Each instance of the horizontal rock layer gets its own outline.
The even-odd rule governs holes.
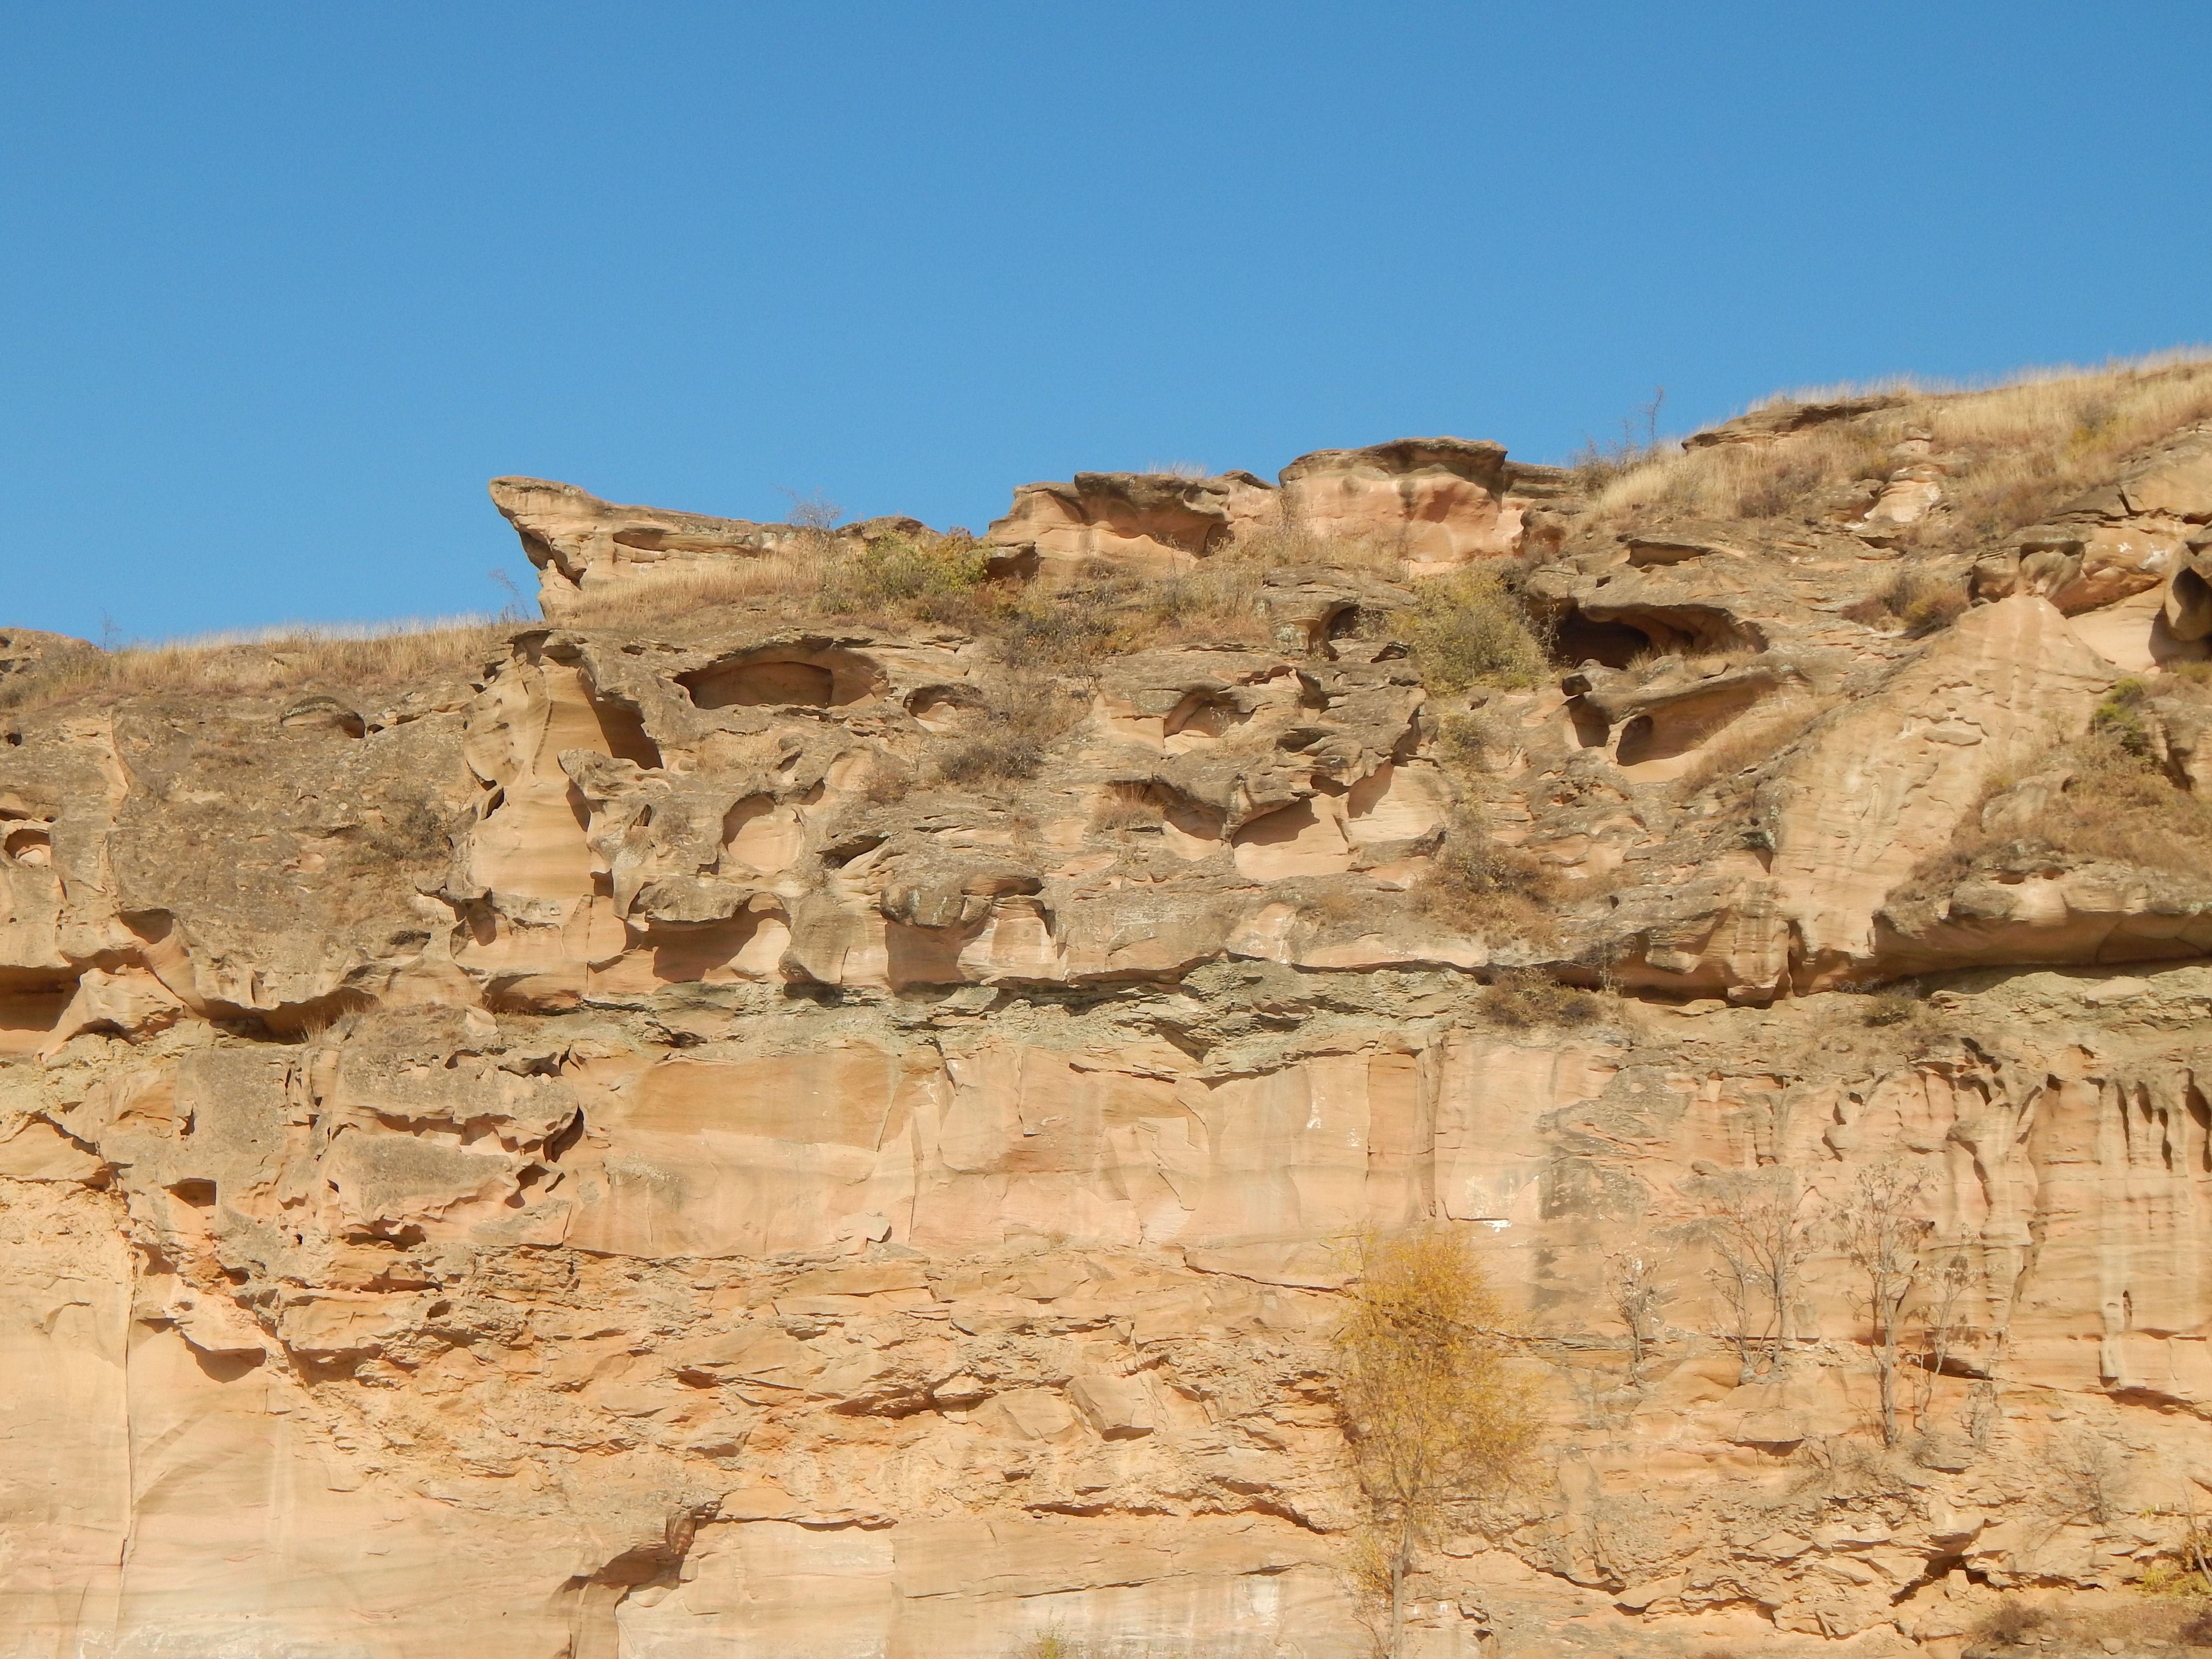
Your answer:
[[[92,647],[18,632],[0,661],[0,1319],[15,1384],[0,1437],[0,1655],[909,1656],[1024,1650],[1330,1656],[1371,1650],[1346,1553],[1358,1516],[1327,1344],[1361,1235],[1439,1224],[1472,1237],[1509,1305],[1543,1449],[1517,1486],[1460,1509],[1416,1576],[1407,1650],[1425,1656],[1959,1649],[2002,1591],[2119,1589],[2172,1556],[2202,1487],[2212,1130],[2204,1085],[2212,889],[2118,839],[2094,857],[2035,840],[2086,732],[2119,733],[2185,804],[2201,786],[2197,572],[2212,499],[2186,431],[2051,520],[1970,557],[1912,550],[1949,501],[1950,462],[1917,437],[1851,496],[1784,525],[1656,508],[1620,521],[1576,479],[1454,439],[1321,453],[1261,481],[1098,473],[1024,489],[977,553],[1005,584],[1188,570],[1266,534],[1360,556],[1265,567],[1243,630],[1043,665],[955,627],[711,612],[609,623],[595,603],[757,559],[866,556],[927,536],[908,520],[827,533],[623,507],[531,479],[494,485],[546,581],[550,623],[489,635],[480,657],[373,697],[282,664],[287,690],[99,691]],[[1466,684],[1435,671],[1420,577],[1505,569],[1552,650],[1537,684]],[[1849,1219],[1877,1182],[1901,1183],[1923,1233],[1882,1443],[1880,1334]],[[1693,455],[1797,443],[1892,406],[1880,398],[1747,416]],[[1960,584],[1950,626],[1868,621],[1867,597],[1904,571]],[[1747,1293],[1730,1263],[1760,1216],[1790,1257],[1782,1295]],[[1521,909],[1467,902],[1470,858],[1533,869]]]

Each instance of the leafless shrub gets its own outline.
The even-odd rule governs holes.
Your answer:
[[[1923,1248],[1931,1225],[1921,1214],[1925,1184],[1918,1170],[1893,1161],[1861,1172],[1835,1219],[1843,1253],[1860,1270],[1878,1385],[1879,1418],[1884,1446],[1894,1446],[1899,1440],[1896,1382],[1900,1342],[1905,1334],[1907,1306],[1923,1276]]]
[[[2050,1613],[2043,1607],[2013,1597],[2008,1597],[1978,1625],[1976,1633],[1984,1641],[2006,1645],[2020,1645],[2050,1622]]]
[[[819,489],[804,497],[787,488],[779,487],[779,491],[791,502],[786,522],[795,526],[817,532],[828,532],[841,522],[845,515],[842,508]]]
[[[1743,1172],[1711,1178],[1707,1185],[1704,1231],[1718,1261],[1708,1276],[1717,1287],[1727,1312],[1726,1328],[1719,1334],[1738,1355],[1740,1385],[1774,1370],[1792,1335],[1794,1299],[1802,1267],[1811,1247],[1811,1219],[1805,1210],[1808,1197],[1786,1167],[1755,1173]]]
[[[1652,398],[1620,422],[1617,437],[1603,443],[1589,436],[1568,463],[1579,494],[1595,496],[1613,483],[1680,452],[1674,441],[1662,441],[1658,434],[1658,417],[1665,398],[1665,387],[1656,387]]]
[[[2063,1519],[2109,1526],[2119,1511],[2128,1474],[2126,1460],[2109,1439],[2087,1426],[2076,1426],[2053,1437],[2045,1449],[2045,1465],[2050,1478],[2044,1494],[2055,1512]]]
[[[1657,1254],[1646,1240],[1606,1256],[1606,1287],[1613,1311],[1629,1332],[1630,1354],[1627,1380],[1630,1388],[1640,1387],[1647,1352],[1657,1340],[1668,1294],[1657,1276]]]
[[[1933,1292],[1927,1297],[1922,1311],[1923,1346],[1919,1361],[1922,1368],[1915,1404],[1916,1419],[1923,1434],[1929,1431],[1937,1379],[1945,1374],[1961,1335],[1966,1295],[1974,1279],[1974,1268],[1966,1254],[1954,1248],[1934,1252],[1938,1257],[1929,1276]]]

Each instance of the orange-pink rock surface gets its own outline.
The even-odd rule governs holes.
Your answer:
[[[1024,679],[992,638],[949,624],[717,617],[594,624],[588,602],[657,565],[771,557],[793,532],[605,503],[527,479],[494,487],[546,578],[551,614],[398,691],[140,690],[15,698],[0,719],[0,1322],[11,1386],[0,1430],[0,1656],[835,1659],[1063,1651],[1346,1658],[1371,1650],[1346,1553],[1358,1516],[1326,1344],[1361,1234],[1437,1224],[1471,1236],[1511,1309],[1542,1448],[1519,1485],[1462,1509],[1423,1559],[1407,1650],[1424,1656],[1959,1650],[2001,1591],[2121,1588],[2173,1553],[2185,1506],[2210,1502],[2212,884],[2117,857],[2014,866],[1960,839],[2062,788],[2036,768],[2101,718],[2124,672],[2203,655],[2194,581],[2212,499],[2185,433],[2072,516],[2080,552],[1978,555],[1978,604],[1921,635],[1845,614],[1911,552],[1902,502],[1801,532],[1662,518],[1599,535],[1566,475],[1511,466],[1498,446],[1430,439],[1304,457],[1281,482],[1095,474],[1023,489],[988,542],[1004,581],[1182,570],[1284,526],[1364,548],[1358,568],[1270,566],[1241,635],[1149,644]],[[1437,689],[1394,620],[1419,575],[1508,561],[1556,659],[1536,685]],[[1845,1224],[1870,1175],[1905,1183],[1921,1229],[1893,1445],[1878,1432],[1880,1352]],[[1551,872],[1544,928],[1430,902],[1474,815]],[[1036,763],[963,787],[947,768],[1016,693],[1065,703]],[[1781,1297],[1729,1294],[1729,1218],[1778,1203],[1793,1255]],[[2187,683],[2143,705],[2176,789],[2200,784]],[[1587,1003],[1513,1000],[1531,977],[1601,988]],[[24,682],[89,649],[45,637]],[[1779,415],[1736,442],[1797,442]]]

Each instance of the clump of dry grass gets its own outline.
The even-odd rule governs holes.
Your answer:
[[[1843,611],[1844,617],[1870,626],[1899,629],[1911,635],[1920,635],[1937,631],[1957,619],[1971,603],[1964,583],[1936,572],[1911,568],[1897,570],[1881,589]]]
[[[1984,1649],[2016,1647],[2078,1651],[2102,1649],[2136,1652],[2153,1648],[2191,1650],[2212,1644],[2212,1613],[2193,1599],[2138,1599],[2129,1602],[2112,1596],[2085,1597],[2077,1592],[2055,1602],[2039,1602],[2017,1591],[2008,1593],[1976,1626],[1974,1647]]]
[[[611,590],[587,590],[567,610],[562,620],[582,627],[633,629],[720,610],[740,610],[790,622],[816,617],[866,618],[889,623],[934,622],[972,628],[990,607],[988,547],[966,535],[886,535],[865,543],[820,527],[806,529],[757,556],[689,559],[632,569],[629,580]]]
[[[1393,617],[1392,629],[1404,639],[1425,684],[1433,691],[1449,694],[1478,684],[1510,688],[1528,688],[1547,676],[1547,660],[1543,643],[1504,578],[1490,566],[1478,565],[1413,584],[1413,606]]]
[[[1723,444],[1654,455],[1624,469],[1605,483],[1595,502],[1600,517],[1618,520],[1652,508],[1671,508],[1713,518],[1771,518],[1811,510],[1843,486],[1885,479],[1910,459],[1896,446],[1917,434],[1944,469],[1942,505],[1910,534],[1917,545],[1973,548],[2046,518],[2075,495],[2110,477],[2125,459],[2180,428],[2212,417],[2212,359],[2200,357],[2119,364],[2102,370],[2035,373],[1991,388],[1957,391],[1897,383],[1880,389],[1904,394],[1894,404],[1766,441]],[[1861,388],[1838,388],[1774,402],[1808,401]]]
[[[501,650],[513,624],[471,619],[423,627],[370,630],[305,627],[252,636],[185,640],[108,652],[82,651],[58,655],[0,684],[0,709],[21,712],[76,701],[102,702],[125,696],[155,694],[252,695],[309,686],[333,687],[357,696],[475,670]]]
[[[1206,562],[1210,564],[1249,565],[1261,571],[1292,568],[1321,567],[1360,571],[1392,581],[1403,580],[1406,564],[1400,550],[1385,542],[1366,538],[1333,537],[1316,532],[1296,520],[1249,530]]]
[[[1462,811],[1448,825],[1443,846],[1431,860],[1430,872],[1415,892],[1419,907],[1442,922],[1486,937],[1517,939],[1540,945],[1553,943],[1559,935],[1553,904],[1562,891],[1556,872],[1530,852],[1495,841],[1476,812]]]
[[[1862,1037],[1832,1025],[1825,1028],[1820,1035],[1839,1038],[1842,1048],[1887,1053],[1904,1059],[1917,1058],[1942,1050],[1958,1034],[1955,1020],[1927,1001],[1910,983],[1866,992],[1844,1003],[1856,1002],[1850,1020],[1865,1035]]]
[[[1499,971],[1485,990],[1480,1001],[1483,1016],[1492,1023],[1519,1029],[1585,1024],[1602,1018],[1613,1006],[1605,994],[1562,984],[1534,968]]]
[[[2063,747],[2043,771],[2063,770],[2066,781],[2026,829],[2027,834],[2072,857],[2103,859],[2183,874],[2202,874],[2212,854],[2212,803],[2177,785],[2159,763],[2145,718],[2150,688],[2138,678],[2122,678],[2095,709],[2088,732]]]
[[[2025,821],[2015,816],[1984,830],[1978,814],[1968,819],[1950,848],[1920,868],[1899,894],[1899,902],[1941,902],[1958,882],[1991,860],[2107,861],[2197,878],[2212,865],[2212,803],[2179,785],[2165,772],[2154,752],[2144,712],[2149,692],[2143,681],[2127,678],[2099,706],[2088,731],[2023,769],[2024,785],[2048,792]]]
[[[1087,693],[1079,686],[1066,685],[1036,672],[1018,672],[1007,676],[993,690],[988,706],[973,725],[940,748],[932,759],[931,770],[936,781],[960,787],[971,788],[1031,777],[1040,769],[1053,742],[1079,722],[1088,708]]]
[[[1510,725],[1496,714],[1483,709],[1445,712],[1437,717],[1434,754],[1446,771],[1466,785],[1477,786],[1498,768],[1494,756],[1515,756],[1522,747]]]
[[[1164,822],[1164,805],[1157,790],[1148,784],[1126,783],[1110,786],[1094,806],[1091,828],[1103,834],[1125,830],[1158,829]]]
[[[1009,663],[1075,672],[1108,655],[1192,641],[1266,642],[1268,633],[1255,604],[1271,571],[1322,566],[1401,580],[1404,567],[1396,552],[1375,542],[1322,536],[1292,523],[1255,529],[1172,575],[1140,577],[1102,563],[1047,591],[991,575],[994,549],[965,536],[894,536],[862,545],[824,529],[793,538],[757,557],[686,561],[611,592],[585,594],[562,619],[580,627],[641,628],[738,610],[755,623],[797,624],[827,616],[895,626],[918,621],[947,625],[995,642]]]
[[[977,594],[988,577],[989,550],[969,536],[915,537],[896,535],[881,538],[825,564],[819,590],[819,603],[832,615],[857,615],[890,611],[927,622],[962,622],[975,616]]]
[[[1680,453],[1679,442],[1658,436],[1658,419],[1664,400],[1664,388],[1660,386],[1648,402],[1638,408],[1635,418],[1622,417],[1615,439],[1602,442],[1590,436],[1568,462],[1575,493],[1586,497],[1597,495],[1615,481],[1646,465]]]
[[[1741,641],[1686,655],[1683,651],[1650,645],[1631,654],[1623,669],[1646,683],[1673,673],[1707,678],[1743,665],[1764,653],[1761,647],[1747,641]]]
[[[801,537],[756,556],[667,560],[612,589],[587,589],[562,611],[560,621],[580,627],[632,629],[705,611],[733,609],[771,611],[798,608],[801,599],[820,591],[825,570],[827,537]]]

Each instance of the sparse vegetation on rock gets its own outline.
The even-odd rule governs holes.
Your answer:
[[[1390,1659],[1403,1651],[1408,1588],[1422,1549],[1437,1545],[1453,1513],[1495,1495],[1516,1475],[1537,1439],[1539,1415],[1526,1383],[1511,1370],[1504,1310],[1464,1233],[1431,1228],[1403,1237],[1368,1238],[1360,1249],[1358,1276],[1346,1291],[1347,1308],[1331,1339],[1340,1409],[1367,1515],[1354,1546],[1353,1576],[1375,1607],[1377,1648]]]
[[[1571,469],[1522,465],[1494,442],[1423,437],[1299,457],[1279,473],[1095,473],[1025,487],[981,537],[803,503],[775,526],[617,504],[537,479],[493,487],[543,581],[540,620],[107,650],[56,635],[0,632],[0,1323],[12,1353],[0,1590],[40,1646],[579,1654],[738,1641],[772,1652],[1370,1655],[1370,1625],[1406,1654],[1851,1651],[2129,1653],[2197,1637],[2205,1227],[2212,1224],[2212,374],[2183,362],[1983,391],[1803,394],[1669,444],[1651,416]]]

